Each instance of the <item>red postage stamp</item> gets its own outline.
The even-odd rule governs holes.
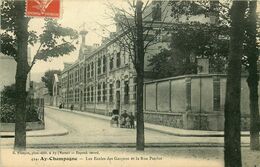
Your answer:
[[[33,17],[44,17],[59,18],[60,16],[60,9],[61,3],[60,5],[60,0],[27,0],[26,3],[26,16]]]

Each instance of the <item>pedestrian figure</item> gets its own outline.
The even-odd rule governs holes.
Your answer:
[[[118,127],[119,121],[119,116],[117,115],[112,115],[110,123],[111,127],[113,124],[116,124],[116,127]]]
[[[131,111],[129,116],[130,120],[130,128],[135,128],[135,121],[134,123],[135,119],[135,118],[132,112]]]
[[[74,107],[73,103],[70,108],[71,110],[72,112],[74,108]]]
[[[128,117],[128,113],[127,115],[126,110],[124,110],[122,114],[120,116],[120,127],[125,127],[126,123],[126,118]]]

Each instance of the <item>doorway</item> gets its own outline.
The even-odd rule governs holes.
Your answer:
[[[119,112],[120,114],[120,91],[116,91],[116,108]]]
[[[83,93],[84,92],[80,91],[80,111],[82,111],[83,97]]]

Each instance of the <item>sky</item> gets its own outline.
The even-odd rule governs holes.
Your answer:
[[[115,31],[115,26],[112,20],[111,11],[108,6],[108,2],[115,5],[120,7],[127,8],[128,6],[125,0],[61,0],[62,5],[61,8],[61,18],[58,19],[58,22],[64,26],[73,28],[80,31],[84,22],[85,24],[85,28],[88,32],[86,39],[86,45],[92,45],[95,43],[100,43],[103,36],[108,36],[109,32],[103,28],[105,27],[111,31]],[[63,69],[63,63],[66,62],[70,63],[74,62],[77,58],[79,53],[79,47],[80,43],[75,47],[77,47],[76,51],[72,52],[68,55],[64,55],[63,57],[58,58],[54,58],[50,61],[46,62],[42,61],[37,61],[32,69],[31,74],[31,79],[34,81],[40,81],[45,71],[53,69]],[[44,23],[43,18],[33,18],[29,23],[29,29],[34,30],[40,33],[42,31],[43,23]],[[36,52],[38,46],[36,45],[35,47],[31,47],[31,55],[33,56]],[[257,10],[260,12],[260,1]],[[78,40],[81,41],[81,39]]]
[[[109,32],[106,29],[108,29],[111,31],[115,31],[115,26],[112,20],[111,11],[108,6],[108,2],[105,0],[61,0],[62,4],[61,11],[61,18],[58,19],[58,21],[61,25],[66,27],[70,27],[78,31],[80,31],[84,22],[85,24],[85,28],[88,32],[86,39],[86,45],[92,45],[95,43],[100,43],[103,36],[108,36]],[[31,79],[35,81],[39,81],[44,72],[48,70],[55,69],[63,69],[63,62],[73,62],[77,59],[79,51],[79,47],[80,43],[76,45],[77,49],[76,51],[72,52],[68,55],[64,55],[63,57],[58,58],[54,58],[50,61],[47,62],[43,61],[37,61],[33,67],[31,73]],[[43,23],[44,23],[43,18],[33,18],[29,23],[29,30],[35,30],[39,33],[43,32],[42,31]],[[128,6],[125,0],[109,0],[109,3],[114,4],[124,8]],[[36,47],[31,47],[31,56],[35,55],[36,51],[37,51],[38,45],[34,46]],[[81,41],[80,37],[78,41]],[[106,28],[104,30],[104,25]]]

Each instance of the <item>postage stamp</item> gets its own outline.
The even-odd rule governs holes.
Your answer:
[[[26,3],[26,11],[25,15],[29,17],[44,17],[59,18],[60,16],[60,9],[61,3],[60,5],[60,0],[27,0]]]

